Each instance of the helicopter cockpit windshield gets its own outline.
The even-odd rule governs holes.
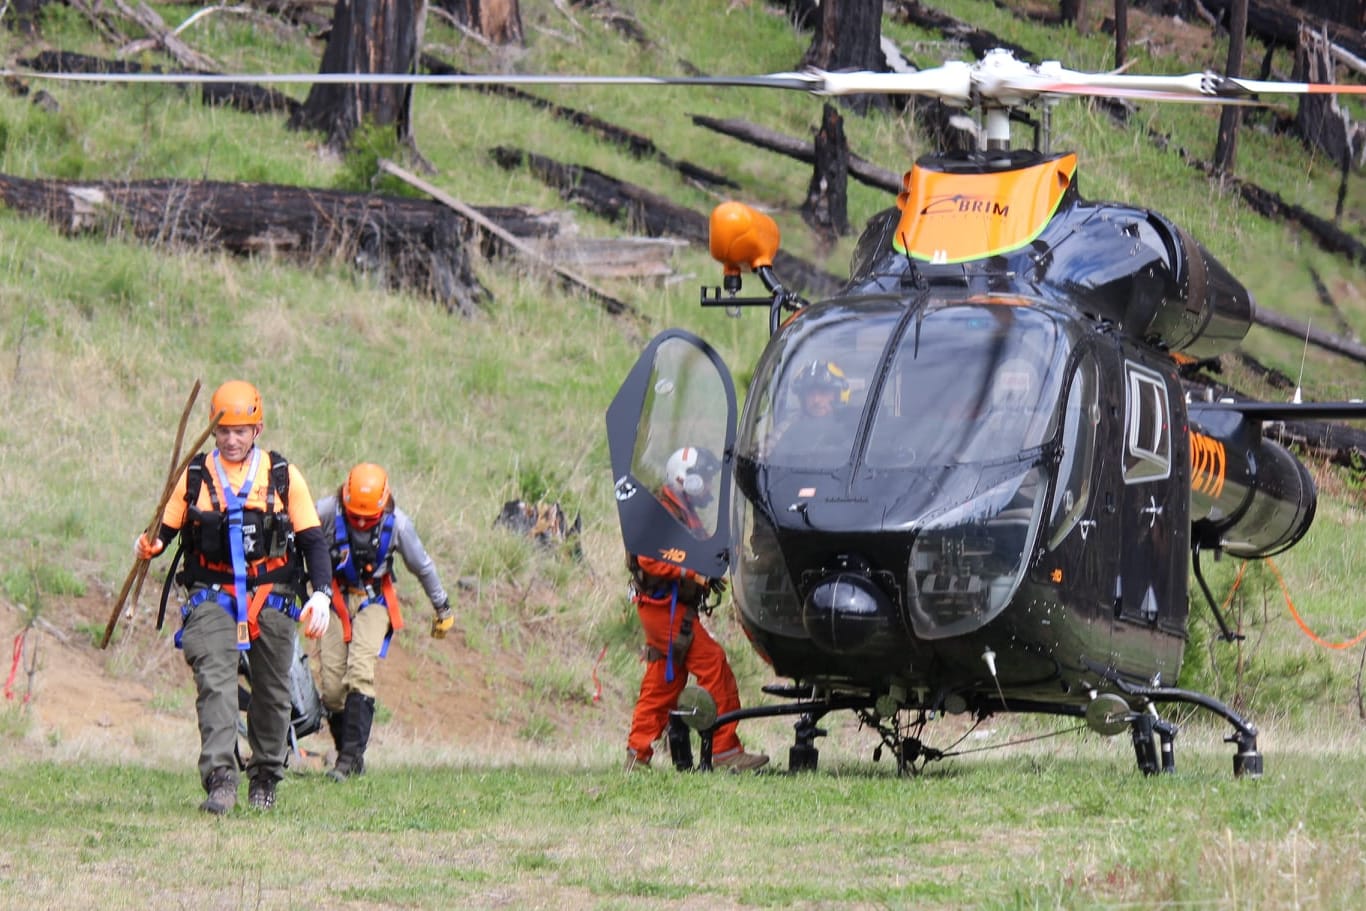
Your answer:
[[[1046,312],[1010,298],[931,300],[910,314],[903,299],[877,299],[818,304],[779,333],[756,375],[737,453],[762,463],[801,470],[828,471],[850,464],[855,457],[869,470],[892,470],[1010,459],[1045,442],[1051,431],[1069,346],[1057,322]]]
[[[906,626],[922,639],[939,639],[980,627],[1003,609],[1020,581],[1042,523],[1054,464],[1049,448],[1058,439],[1066,376],[1075,341],[1066,321],[1042,299],[934,291],[915,301],[893,296],[848,297],[810,306],[774,336],[751,384],[736,450],[738,563],[735,597],[749,623],[783,635],[826,636],[833,609],[856,583],[867,603],[860,602],[858,627],[871,616],[892,618],[897,611],[882,608],[905,593],[903,612],[860,645],[865,655],[897,653],[897,630]],[[841,650],[850,650],[850,624],[841,630]]]

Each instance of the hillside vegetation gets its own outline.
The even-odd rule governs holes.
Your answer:
[[[614,318],[515,257],[477,263],[492,300],[477,317],[465,320],[339,260],[304,268],[283,260],[141,245],[115,234],[68,237],[47,223],[0,211],[0,471],[7,494],[0,564],[6,613],[19,625],[36,612],[113,678],[181,688],[162,708],[186,717],[185,677],[146,619],[157,585],[107,653],[92,648],[164,478],[177,418],[192,383],[251,378],[265,395],[266,443],[299,464],[319,497],[361,459],[384,463],[451,588],[458,577],[458,659],[418,635],[428,618],[417,590],[407,594],[413,626],[399,641],[417,660],[388,686],[476,693],[485,708],[477,723],[501,724],[532,748],[576,741],[593,758],[617,757],[638,675],[603,429],[603,412],[646,337],[665,326],[683,326],[712,341],[743,383],[767,331],[758,315],[734,322],[697,306],[697,285],[719,283],[719,269],[696,246],[677,255],[673,279],[601,282],[645,315],[645,325]],[[403,156],[384,141],[337,158],[318,135],[287,131],[282,118],[202,106],[193,88],[39,83],[54,105],[11,91],[0,95],[0,174],[81,180],[206,179],[397,191],[372,170],[376,154]],[[1317,249],[1294,231],[1257,216],[1182,160],[1175,148],[1208,158],[1218,112],[1201,108],[1141,106],[1127,128],[1081,102],[1057,109],[1055,146],[1081,150],[1083,194],[1150,205],[1182,224],[1247,282],[1261,303],[1306,321],[1324,319],[1315,281],[1336,301],[1344,335],[1366,329],[1366,288],[1360,267]],[[620,0],[650,41],[637,44],[582,7],[523,2],[527,48],[489,51],[434,17],[427,25],[428,50],[462,69],[579,73],[762,73],[794,68],[811,38],[764,4]],[[854,238],[824,245],[799,219],[810,168],[692,127],[688,112],[744,118],[792,135],[809,135],[821,112],[819,99],[751,89],[540,88],[537,94],[648,136],[667,154],[733,177],[740,197],[774,213],[788,249],[841,273]],[[511,145],[602,170],[704,212],[722,198],[526,105],[481,92],[415,88],[415,141],[442,189],[466,203],[574,210],[528,172],[499,169],[488,150]],[[1330,652],[1307,644],[1286,615],[1274,577],[1245,582],[1234,613],[1262,632],[1240,651],[1205,652],[1207,614],[1198,603],[1194,673],[1218,695],[1251,701],[1253,717],[1352,718],[1359,651]],[[1326,492],[1311,539],[1277,562],[1301,612],[1329,640],[1349,639],[1366,620],[1356,559],[1363,537],[1361,476],[1315,469]],[[232,71],[316,72],[322,42],[301,27],[272,31],[225,11],[201,18],[179,36]],[[1333,167],[1255,118],[1240,142],[1240,174],[1328,217],[1338,181]],[[1108,67],[1109,39],[1025,23],[996,3],[953,0],[938,7],[1080,69]],[[1362,395],[1362,367],[1255,328],[1246,349],[1293,378],[1302,372],[1307,396]],[[584,518],[581,563],[490,528],[504,501],[522,496],[555,500]],[[1134,12],[1135,67],[1179,72],[1222,65],[1222,42]],[[5,33],[7,64],[44,48],[114,55],[76,7],[45,6],[37,38]],[[853,152],[897,171],[928,149],[908,121],[877,114],[844,122]],[[944,37],[888,20],[884,33],[918,64],[965,54]],[[767,678],[731,618],[716,618],[752,703]],[[1351,183],[1343,227],[1366,239],[1366,197],[1358,174]],[[851,183],[850,216],[857,223],[891,202],[884,194]],[[576,211],[573,224],[584,236],[615,236],[635,230]],[[1236,567],[1222,565],[1210,578],[1226,594]],[[167,23],[184,21],[191,8],[160,5]],[[760,722],[775,750],[791,735]],[[1249,374],[1231,373],[1234,383],[1259,392]],[[589,700],[594,678],[605,684],[600,705]],[[1149,130],[1172,138],[1166,151],[1154,146]]]

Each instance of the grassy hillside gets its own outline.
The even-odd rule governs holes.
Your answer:
[[[266,442],[299,464],[319,496],[360,459],[383,462],[446,576],[477,580],[457,600],[474,653],[491,668],[525,660],[537,705],[578,705],[601,645],[608,645],[609,703],[624,714],[637,678],[602,425],[603,411],[640,347],[642,333],[509,259],[478,265],[495,301],[477,319],[463,320],[338,262],[312,267],[142,246],[119,237],[67,237],[45,224],[0,211],[0,472],[10,493],[0,567],[7,598],[39,607],[61,627],[64,598],[116,590],[162,483],[177,416],[192,383],[250,377],[266,396]],[[154,86],[46,85],[56,111],[9,92],[0,97],[0,173],[78,179],[203,178],[353,186],[365,159],[338,160],[315,134],[288,132],[280,118],[202,107],[193,91]],[[1216,113],[1207,109],[1143,106],[1128,129],[1080,103],[1059,108],[1055,145],[1081,149],[1084,194],[1149,204],[1188,227],[1268,305],[1319,324],[1312,273],[1320,276],[1357,332],[1366,328],[1362,271],[1315,249],[1295,232],[1257,217],[1145,134],[1155,129],[1198,156],[1209,157]],[[525,2],[526,50],[489,52],[433,18],[425,35],[431,51],[464,69],[586,73],[767,72],[793,68],[810,40],[762,3],[621,1],[652,41],[642,48],[578,7]],[[853,238],[825,249],[797,217],[810,169],[692,127],[687,112],[746,118],[794,135],[810,133],[820,101],[791,93],[731,90],[548,88],[538,93],[649,136],[668,154],[730,175],[742,185],[737,195],[772,210],[791,250],[842,271]],[[475,92],[417,88],[414,103],[416,145],[438,170],[431,180],[466,203],[564,206],[529,173],[501,171],[487,154],[494,145],[515,145],[607,171],[705,212],[718,197],[522,104]],[[1252,666],[1210,665],[1204,672],[1216,692],[1253,694],[1268,712],[1311,703],[1335,714],[1351,710],[1356,658],[1311,647],[1298,638],[1269,576],[1257,591],[1268,635],[1247,647]],[[1366,622],[1366,608],[1342,593],[1366,588],[1352,557],[1362,541],[1360,482],[1321,472],[1327,492],[1312,539],[1279,562],[1299,607],[1329,639],[1347,638]],[[765,337],[762,318],[731,321],[696,306],[696,285],[720,280],[703,249],[679,254],[676,283],[603,283],[647,315],[650,330],[681,324],[714,342],[742,382]],[[226,12],[198,20],[180,36],[233,71],[313,71],[322,46],[301,29],[275,33]],[[1241,140],[1240,173],[1326,215],[1337,183],[1331,169],[1283,136],[1252,128]],[[561,563],[489,528],[504,499],[541,492],[584,515],[584,563]],[[1109,42],[1024,23],[989,1],[953,0],[941,8],[1081,68],[1107,66]],[[898,171],[927,148],[907,125],[883,116],[849,117],[845,125],[854,152]],[[35,41],[4,33],[7,61],[46,47],[110,56],[113,52],[72,7],[47,7]],[[1362,394],[1362,367],[1311,350],[1305,359],[1306,391],[1321,397]],[[1219,64],[1222,48],[1202,41],[1140,43],[1139,63],[1178,72]],[[888,21],[885,32],[920,64],[963,55],[942,37]],[[1299,372],[1300,345],[1254,328],[1248,350],[1287,373]],[[766,679],[731,623],[721,623],[751,699]],[[891,202],[882,194],[851,184],[851,217],[857,222]],[[1345,225],[1366,237],[1366,199],[1356,176]],[[576,213],[581,233],[606,237],[630,229]],[[111,671],[130,674],[137,661],[109,659]],[[1234,566],[1212,575],[1226,593]],[[165,647],[136,636],[127,649]],[[161,8],[174,25],[188,8]]]
[[[1059,722],[997,717],[973,731],[959,718],[936,720],[926,740],[967,753],[906,782],[869,758],[876,739],[849,718],[830,718],[818,775],[623,776],[617,769],[639,673],[603,431],[603,411],[649,331],[679,324],[713,341],[743,382],[766,334],[762,317],[733,321],[696,306],[697,286],[720,281],[703,249],[680,253],[671,282],[600,282],[647,316],[646,328],[615,319],[513,259],[476,264],[494,302],[469,320],[337,261],[314,266],[147,246],[116,236],[67,237],[49,225],[0,210],[0,635],[6,643],[37,615],[32,670],[15,665],[17,692],[37,681],[34,703],[0,703],[0,908],[724,908],[1358,907],[1362,890],[1360,644],[1335,650],[1312,643],[1288,613],[1280,577],[1308,629],[1336,644],[1366,628],[1363,476],[1312,466],[1323,491],[1316,525],[1300,547],[1245,576],[1226,611],[1250,633],[1240,649],[1211,643],[1213,622],[1196,602],[1187,670],[1195,684],[1243,708],[1262,729],[1267,776],[1232,782],[1224,726],[1188,725],[1178,743],[1179,776],[1141,779],[1127,742],[1083,733],[1015,744],[1026,737],[1071,733]],[[177,418],[192,383],[250,377],[265,395],[267,445],[287,453],[321,496],[359,459],[383,462],[451,588],[456,589],[457,635],[440,643],[425,639],[426,605],[407,579],[410,619],[383,671],[372,773],[339,789],[317,774],[289,775],[274,813],[195,814],[193,687],[173,647],[149,629],[156,584],[108,652],[93,647],[164,479]],[[372,178],[364,155],[339,160],[316,135],[288,132],[279,118],[207,108],[178,88],[44,85],[57,107],[0,91],[0,174],[77,179],[207,178],[356,188]],[[1083,194],[1150,205],[1188,227],[1268,305],[1321,325],[1316,273],[1358,334],[1366,329],[1364,273],[1249,211],[1182,161],[1175,148],[1208,158],[1216,114],[1200,108],[1143,106],[1128,128],[1079,102],[1057,110],[1057,144],[1081,150]],[[810,40],[760,1],[618,0],[652,42],[643,48],[578,5],[522,0],[528,48],[492,53],[432,17],[427,49],[463,69],[589,73],[771,72],[793,68]],[[543,89],[536,93],[650,136],[668,154],[734,176],[740,197],[772,210],[791,250],[841,272],[853,238],[825,249],[798,217],[810,169],[691,126],[687,112],[746,118],[793,135],[808,134],[820,115],[819,99],[762,91]],[[415,138],[443,190],[468,203],[568,208],[530,174],[498,169],[487,150],[511,144],[600,169],[705,212],[718,197],[524,105],[475,92],[415,90]],[[275,30],[226,9],[198,18],[179,37],[234,71],[314,71],[322,46],[302,29]],[[1324,215],[1331,212],[1336,175],[1290,140],[1255,125],[1242,139],[1239,172]],[[1080,69],[1108,66],[1108,40],[1024,23],[990,0],[945,0],[934,5]],[[565,560],[490,528],[504,501],[524,493],[555,498],[584,519],[584,561]],[[1140,65],[1183,72],[1221,63],[1221,45],[1135,12],[1130,26]],[[113,55],[75,7],[47,5],[36,40],[0,29],[6,63],[44,47]],[[927,146],[896,119],[848,117],[854,152],[899,171]],[[1304,366],[1308,396],[1362,395],[1362,366],[1311,351]],[[726,609],[711,624],[729,648],[749,704],[769,678]],[[950,41],[888,20],[885,33],[921,64],[963,54]],[[785,768],[791,720],[756,720],[741,733]],[[1254,328],[1248,350],[1295,376],[1302,347]],[[1366,193],[1354,175],[1343,226],[1366,238]],[[885,195],[851,185],[851,217],[857,222],[890,203]],[[1208,571],[1217,596],[1229,596],[1238,564],[1228,559]],[[577,230],[591,237],[632,231],[575,211]],[[78,714],[98,736],[76,739],[52,720]],[[156,5],[170,25],[185,22],[191,7]],[[1153,146],[1148,130],[1172,136],[1167,152]]]

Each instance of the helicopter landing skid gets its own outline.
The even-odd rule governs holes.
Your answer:
[[[818,726],[819,720],[830,712],[842,710],[860,711],[872,708],[876,702],[871,696],[833,696],[822,699],[807,699],[782,705],[758,706],[743,708],[717,716],[712,726],[698,732],[701,740],[698,771],[712,771],[713,736],[716,730],[723,725],[753,718],[800,715],[794,726],[795,742],[789,753],[789,771],[812,771],[817,768],[819,753],[814,741],[828,732]]]
[[[1263,757],[1257,746],[1257,729],[1224,703],[1205,694],[1176,688],[1134,686],[1115,680],[1116,685],[1127,695],[1141,697],[1151,704],[1177,702],[1195,705],[1223,718],[1236,729],[1224,742],[1235,744],[1233,771],[1235,777],[1260,778],[1263,772]],[[1175,770],[1174,752],[1175,726],[1159,718],[1154,711],[1137,711],[1130,720],[1132,737],[1140,770],[1148,775]]]

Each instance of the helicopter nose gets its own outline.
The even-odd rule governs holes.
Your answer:
[[[900,640],[900,628],[892,602],[872,580],[859,572],[841,571],[824,578],[811,589],[804,600],[802,620],[804,629],[816,645],[831,652],[846,655],[872,655]]]

